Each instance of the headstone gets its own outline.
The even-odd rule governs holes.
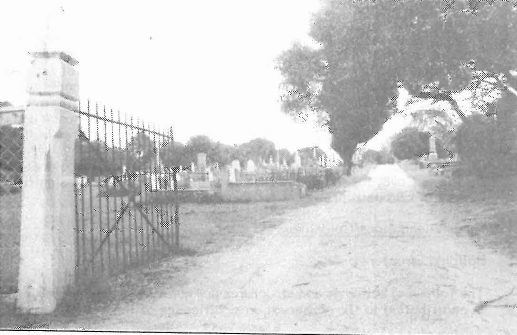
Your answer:
[[[253,161],[254,160],[249,159],[247,162],[246,168],[246,172],[250,173],[254,173],[256,169],[255,164]]]
[[[229,181],[229,170],[231,170],[231,168],[229,167],[224,167],[220,172],[220,193],[224,195],[227,189]]]
[[[157,174],[155,173],[151,173],[151,191],[154,191],[158,190]]]
[[[436,137],[432,135],[429,138],[429,152],[432,153],[436,153]]]
[[[205,172],[206,170],[207,165],[206,162],[206,153],[198,153],[197,156],[197,164],[198,172]]]
[[[231,164],[232,169],[241,171],[241,168],[239,160],[233,160]]]
[[[231,168],[230,166],[228,170],[229,172],[229,182],[232,183],[236,183],[236,169],[231,166]]]
[[[432,135],[429,138],[429,160],[437,160],[438,158],[436,150],[436,137]]]
[[[297,150],[294,155],[294,161],[292,165],[290,166],[293,168],[300,168],[301,166],[301,159],[299,154]]]

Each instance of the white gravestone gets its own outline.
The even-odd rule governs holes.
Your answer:
[[[256,169],[255,164],[253,161],[254,160],[249,159],[247,162],[246,168],[246,172],[250,173],[254,173]]]
[[[438,158],[436,150],[436,137],[432,135],[431,135],[429,139],[429,158],[430,160],[434,160],[438,159]]]
[[[236,169],[232,167],[231,167],[228,169],[229,173],[229,182],[232,183],[236,183]]]
[[[233,160],[231,164],[232,169],[240,171],[241,169],[240,163],[239,160]]]
[[[294,157],[294,161],[291,167],[297,169],[301,167],[301,159],[299,154],[298,151],[296,151]]]
[[[206,172],[207,166],[206,162],[206,158],[207,154],[205,153],[198,153],[197,156],[197,164],[198,172]]]

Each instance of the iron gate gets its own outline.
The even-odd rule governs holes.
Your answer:
[[[115,116],[113,110],[87,103],[85,109],[79,108],[80,127],[79,134],[75,144],[75,192],[76,220],[75,224],[76,236],[76,278],[82,280],[103,275],[111,275],[122,271],[131,266],[149,262],[172,252],[179,246],[179,205],[174,195],[177,191],[176,170],[172,165],[171,151],[173,140],[171,128],[165,132],[128,117],[121,118],[120,111]]]

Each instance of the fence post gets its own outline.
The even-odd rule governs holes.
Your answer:
[[[75,253],[74,224],[75,213],[74,206],[74,145],[77,134],[79,118],[74,111],[78,109],[79,88],[78,83],[77,61],[62,52],[45,52],[32,53],[33,58],[28,73],[27,82],[28,100],[25,114],[21,232],[20,249],[20,264],[17,305],[22,312],[39,314],[52,312],[65,291],[74,282]]]

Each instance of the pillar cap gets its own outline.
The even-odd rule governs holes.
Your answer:
[[[30,52],[29,54],[35,58],[59,58],[65,62],[73,66],[77,65],[79,62],[75,59],[69,55],[63,52],[57,51],[38,51],[36,52]]]

